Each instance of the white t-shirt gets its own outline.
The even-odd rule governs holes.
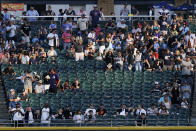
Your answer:
[[[119,28],[125,29],[127,26],[126,24],[118,23],[117,26]]]
[[[57,34],[49,33],[47,37],[48,38],[53,38],[55,35],[56,41],[56,46],[59,38]],[[54,46],[54,39],[50,39],[48,44],[50,45],[48,46]]]
[[[160,9],[159,12],[160,15],[162,16],[163,13],[167,15],[169,14],[169,11],[167,9],[163,10],[164,9]]]
[[[88,108],[87,110],[86,108],[85,114],[90,115],[89,112],[91,109],[93,111],[93,115],[96,115],[96,110],[94,109]]]
[[[37,85],[36,84],[35,89],[37,93],[42,93],[44,90],[44,86],[42,85]]]
[[[77,122],[75,123],[82,123],[83,120],[84,122],[84,116],[82,115],[74,115],[73,120]]]
[[[8,35],[9,37],[14,37],[17,34],[15,32],[16,31],[16,26],[15,25],[7,26],[6,29],[8,31],[9,29],[10,31]],[[10,30],[11,29],[11,30]]]
[[[22,59],[22,64],[28,64],[26,63],[30,60],[29,56],[24,56],[23,54]]]
[[[49,50],[47,53],[48,57],[56,57],[57,55],[56,51],[54,50]]]
[[[86,24],[88,20],[85,18],[79,18],[77,22],[79,29],[82,31],[86,30],[87,28]]]
[[[50,120],[46,120],[50,115],[50,109],[48,108],[43,108],[42,111],[41,119],[41,123],[47,123],[45,124],[50,123]]]
[[[141,115],[143,112],[146,116],[146,111],[143,109],[139,110],[138,108],[136,111],[137,116],[138,115]]]
[[[14,121],[23,120],[24,116],[20,113],[19,112],[15,112],[13,116],[13,119]],[[18,109],[14,108],[13,107],[12,111],[16,111]],[[23,114],[24,114],[24,111],[21,107],[20,109]]]

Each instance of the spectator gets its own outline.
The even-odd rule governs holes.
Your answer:
[[[6,20],[10,20],[10,13],[9,13],[7,8],[4,8],[3,12],[4,10],[4,16],[3,20],[6,21]]]
[[[63,113],[63,109],[61,107],[58,111],[58,113],[54,115],[53,116],[54,119],[64,119],[65,118]]]
[[[161,88],[159,86],[159,82],[155,82],[155,86],[152,90],[152,93],[161,93]]]
[[[94,123],[96,119],[95,114],[94,115],[93,110],[89,110],[89,115],[86,116],[85,121],[90,123]]]
[[[54,47],[50,47],[50,50],[48,50],[47,55],[49,57],[57,57],[57,53],[54,49]]]
[[[34,122],[34,118],[33,113],[31,107],[27,107],[26,110],[25,115],[24,119],[25,117],[25,123],[29,124],[28,125],[28,126],[32,126],[33,122]]]
[[[47,36],[47,32],[46,28],[41,25],[39,30],[38,31],[39,36],[39,40],[41,44],[46,43]]]
[[[48,102],[47,104],[46,102],[42,110],[41,111],[41,125],[44,126],[49,126],[51,117],[51,110],[48,106]]]
[[[158,108],[156,108],[156,107],[153,103],[151,107],[147,109],[147,114],[150,115],[157,115],[158,113]]]
[[[76,79],[74,83],[72,85],[72,89],[80,89],[80,84],[78,79]]]
[[[70,44],[71,40],[70,37],[71,39],[71,35],[70,30],[65,30],[67,31],[62,34],[63,44],[65,50],[69,50],[71,45],[71,42]]]
[[[101,14],[99,10],[97,10],[97,6],[94,6],[94,10],[90,11],[90,15],[91,25],[94,29],[97,25],[98,23],[99,25],[99,19],[101,16]]]
[[[121,23],[120,21],[117,25],[117,29],[123,32],[124,33],[127,31],[128,27],[125,22],[125,19],[121,19]]]
[[[57,25],[56,25],[55,21],[51,21],[51,24],[49,26],[49,30],[52,31],[53,29],[57,29]]]
[[[35,87],[35,93],[37,94],[41,93],[45,93],[45,90],[43,85],[42,84],[42,80],[39,80],[39,82]]]
[[[36,11],[32,5],[30,8],[31,9],[27,11],[26,16],[39,16],[39,12],[38,14],[37,9]],[[35,17],[29,17],[29,21],[36,21],[38,19]]]
[[[6,28],[8,38],[6,39],[16,41],[16,37],[15,39],[16,35],[16,27],[11,20],[10,22],[9,20],[8,26]]]
[[[57,34],[57,30],[55,29],[54,29],[50,32],[52,33],[49,33],[47,37],[49,41],[48,45],[51,47],[51,46],[55,48],[59,47],[59,38]]]
[[[84,116],[89,116],[90,114],[90,112],[88,111],[92,110],[93,111],[92,115],[96,115],[96,109],[95,109],[93,104],[90,104],[90,107],[86,109]]]
[[[23,101],[28,101],[29,100],[28,95],[25,91],[24,89],[22,93],[22,94],[18,96],[18,100],[21,105],[22,105],[22,101],[25,102]]]
[[[16,90],[12,89],[11,88],[10,93],[8,97],[9,101],[9,109],[11,112],[11,109],[16,107],[16,102],[18,102],[18,99],[15,93],[15,91]]]
[[[171,94],[170,92],[171,96],[171,100],[172,104],[176,104],[179,105],[180,103],[180,89],[177,83],[175,83],[174,82],[173,87],[171,90]]]
[[[72,85],[71,87],[69,80],[66,80],[63,88],[63,92],[65,92],[66,89],[72,89]]]
[[[77,15],[80,16],[84,15],[85,17],[86,13],[85,11],[84,8],[81,8],[78,13]]]
[[[67,106],[64,112],[63,111],[65,119],[72,119],[73,115],[72,111],[71,111],[69,106]]]
[[[53,11],[51,6],[49,4],[48,6],[48,10],[46,12],[46,16],[55,16],[55,12]],[[47,17],[49,18],[46,18],[46,20],[53,20],[55,19],[51,17]]]
[[[172,70],[172,59],[169,49],[167,49],[165,54],[164,55],[164,59],[163,63],[164,61],[163,67],[163,71],[170,70]]]
[[[50,86],[49,91],[53,93],[57,93],[57,87],[59,87],[60,82],[59,77],[55,70],[55,69],[52,68],[50,71]]]
[[[139,103],[137,110],[136,109],[136,114],[137,116],[141,116],[142,113],[146,115],[146,111],[144,110],[142,105],[140,104]]]
[[[135,62],[135,70],[138,71],[142,71],[142,62],[141,64],[142,60],[142,55],[138,49],[136,52],[135,59],[134,64]]]
[[[183,97],[182,100],[181,104],[181,108],[188,109],[190,108],[190,104],[188,103],[187,99]]]
[[[76,61],[80,60],[84,60],[84,56],[83,47],[83,41],[81,37],[78,41],[77,39],[77,44],[75,46],[75,59]]]
[[[100,104],[100,106],[96,111],[98,116],[106,116],[107,114],[107,110],[105,109],[103,104]]]
[[[182,66],[181,64],[182,68],[182,75],[185,75],[190,76],[192,73],[193,69],[193,65],[189,57],[186,57],[186,61],[182,61]]]
[[[85,19],[85,14],[83,14],[80,16],[82,17],[77,20],[78,27],[81,32],[81,33],[83,36],[88,28],[88,21],[86,17]]]
[[[27,22],[23,25],[22,25],[21,29],[22,37],[22,41],[23,39],[25,43],[29,43],[30,42],[31,34],[31,29],[30,24],[31,23]]]
[[[143,113],[139,116],[138,116],[135,122],[135,125],[138,126],[146,126],[147,122],[145,113]]]
[[[116,67],[120,69],[122,71],[123,71],[124,63],[124,59],[121,53],[122,52],[118,52],[118,55],[115,59],[114,57],[115,61]]]
[[[126,116],[128,115],[128,110],[125,104],[123,104],[121,109],[118,109],[117,111],[117,115]]]
[[[43,74],[43,85],[46,92],[49,90],[50,84],[50,74],[51,73],[47,72]]]
[[[120,11],[120,16],[128,16],[129,12],[129,10],[127,8],[127,4],[124,4],[124,6]],[[129,19],[127,18],[123,18],[127,20]]]
[[[184,81],[181,87],[180,88],[182,96],[182,98],[185,97],[183,98],[189,99],[191,94],[191,89],[190,85],[188,85],[187,81]]]
[[[24,88],[26,93],[32,93],[32,84],[34,80],[34,79],[30,71],[28,70],[27,69],[26,73],[22,78],[23,81],[24,79]]]
[[[188,28],[186,21],[185,23],[184,21],[183,26],[181,26],[179,30],[181,31],[181,35],[185,35],[189,30],[189,26]]]
[[[169,115],[169,111],[166,107],[165,105],[162,105],[161,109],[159,109],[159,115]]]
[[[100,16],[102,16],[98,19],[101,21],[104,21],[105,20],[104,15],[104,9],[101,7],[99,11],[100,11]]]
[[[159,12],[160,18],[161,20],[161,16],[165,15],[168,16],[169,15],[169,11],[167,10],[165,6],[161,6],[163,7],[159,10],[158,14]]]
[[[17,103],[15,109],[14,107],[11,111],[12,114],[13,112],[13,119],[15,128],[16,127],[20,127],[24,126],[23,119],[23,118],[25,114],[25,113],[22,107],[19,106],[21,105]]]
[[[139,15],[139,11],[135,8],[136,7],[132,5],[131,8],[131,13],[135,16]]]
[[[13,70],[11,63],[6,69],[5,67],[5,71],[4,69],[3,74],[8,75],[12,77],[17,73]]]
[[[164,96],[160,98],[159,103],[163,105],[168,109],[171,109],[171,105],[172,106],[170,97],[168,96],[169,95],[164,92],[163,95]]]
[[[80,124],[84,123],[84,117],[81,112],[82,111],[77,111],[74,116],[73,119],[74,120],[76,124]]]

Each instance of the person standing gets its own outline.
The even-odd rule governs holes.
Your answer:
[[[53,93],[57,93],[57,87],[59,86],[60,82],[59,77],[53,68],[50,70],[50,86],[49,91]]]
[[[90,11],[90,15],[91,23],[92,27],[95,28],[97,27],[97,24],[99,24],[99,19],[101,16],[101,14],[99,10],[97,10],[97,6],[94,6],[94,10]]]
[[[15,109],[14,107],[11,111],[12,114],[13,112],[13,119],[15,127],[19,127],[23,126],[23,121],[25,112],[24,111],[22,107],[21,108],[19,103],[17,103]]]
[[[22,80],[24,80],[24,88],[26,93],[29,94],[27,93],[32,93],[32,83],[34,80],[33,76],[32,76],[30,71],[28,69],[24,77],[22,77]]]
[[[30,8],[31,9],[27,11],[26,16],[39,16],[39,12],[38,14],[37,9],[36,11],[32,5]],[[36,21],[38,19],[35,17],[29,17],[29,21]]]
[[[4,16],[3,20],[6,21],[6,20],[10,20],[10,15],[7,8],[5,8],[4,11]]]
[[[51,111],[48,105],[48,103],[45,103],[45,104],[42,110],[41,111],[41,125],[44,126],[49,126],[50,123]]]
[[[49,41],[49,43],[48,43],[50,47],[55,47],[53,48],[58,47],[59,47],[59,38],[57,34],[57,30],[55,29],[54,29],[50,32],[52,33],[49,33],[47,37]]]
[[[21,29],[22,37],[22,41],[23,39],[25,43],[29,43],[30,41],[31,33],[31,29],[30,24],[31,23],[27,22],[23,25],[22,25]]]
[[[82,35],[85,34],[85,33],[88,28],[88,21],[86,17],[85,19],[85,14],[83,14],[82,13],[81,18],[79,18],[77,22],[79,30],[81,31]]]

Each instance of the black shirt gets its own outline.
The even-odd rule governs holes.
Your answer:
[[[76,44],[75,49],[76,53],[82,53],[83,52],[83,48],[82,44]]]
[[[31,27],[28,25],[24,25],[26,24],[22,25],[21,29],[28,37],[31,30]],[[23,34],[22,33],[22,35],[23,35]]]
[[[70,119],[71,116],[72,118],[72,112],[70,110],[66,110],[65,109],[64,114],[65,119]]]
[[[98,42],[99,46],[104,46],[104,42],[103,41],[99,41],[101,42]],[[104,36],[100,35],[98,38],[98,40],[100,40],[104,39]]]
[[[13,75],[14,71],[13,69],[6,68],[4,71],[5,74],[9,75]]]
[[[98,115],[102,116],[106,114],[107,112],[107,110],[103,108],[104,109],[99,108],[99,110],[98,108],[96,112],[98,112]]]

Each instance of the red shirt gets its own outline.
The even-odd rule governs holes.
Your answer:
[[[65,31],[62,35],[62,37],[63,39],[64,37],[63,42],[67,43],[71,42],[70,41],[71,34],[66,32]]]

